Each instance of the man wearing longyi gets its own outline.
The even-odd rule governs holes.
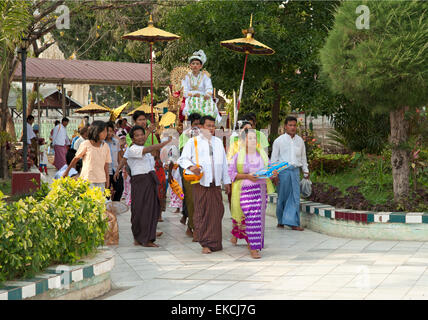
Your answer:
[[[226,192],[230,192],[230,185],[231,181],[228,172],[228,165],[225,152],[222,141],[218,138],[214,136],[215,130],[215,119],[210,116],[203,116],[200,122],[202,126],[200,135],[189,140],[184,147],[181,156],[178,160],[178,164],[184,169],[198,176],[203,173],[199,183],[193,184],[194,210],[193,222],[194,224],[194,237],[201,245],[203,249],[202,253],[207,254],[215,251],[222,250],[222,220],[224,213],[221,184],[225,185]]]

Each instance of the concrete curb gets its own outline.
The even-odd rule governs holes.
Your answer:
[[[37,274],[34,278],[15,281],[8,281],[4,283],[5,286],[0,289],[0,300],[20,300],[29,299],[33,300],[50,299],[92,299],[104,294],[109,291],[111,287],[110,280],[110,272],[114,266],[114,253],[106,247],[100,247],[95,257],[90,259],[84,260],[84,264],[74,265],[60,265],[49,267],[42,274]]]

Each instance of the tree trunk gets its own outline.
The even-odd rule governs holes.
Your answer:
[[[279,85],[276,81],[273,85],[273,87],[275,94],[275,98],[271,111],[272,116],[271,121],[271,130],[270,134],[275,135],[275,136],[278,134],[279,124],[280,107],[281,95],[279,91]]]
[[[400,202],[405,197],[409,194],[409,179],[410,175],[409,160],[409,151],[405,149],[404,144],[408,141],[409,123],[405,118],[405,113],[408,109],[408,107],[403,107],[390,113],[391,137],[392,150],[391,161],[392,167],[393,183],[394,199],[396,203]]]

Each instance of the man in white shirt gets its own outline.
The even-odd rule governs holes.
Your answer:
[[[199,183],[193,185],[194,212],[193,216],[194,232],[193,230],[194,239],[198,241],[202,247],[202,253],[207,254],[215,251],[222,250],[222,227],[221,223],[224,214],[224,210],[221,187],[222,182],[225,186],[226,192],[230,191],[231,180],[228,173],[228,165],[224,148],[222,141],[218,138],[214,136],[215,130],[215,119],[210,116],[203,116],[199,122],[202,126],[200,135],[194,138],[189,139],[183,149],[181,156],[178,160],[179,165],[188,172],[199,175],[202,171],[203,175]]]
[[[293,230],[304,231],[300,226],[300,168],[302,168],[305,180],[309,178],[309,173],[305,145],[303,139],[296,134],[297,128],[297,118],[290,116],[285,119],[285,131],[287,132],[280,136],[274,141],[271,158],[271,162],[288,162],[291,166],[279,173],[278,197],[276,213],[278,221],[278,227],[282,228],[286,225],[290,226]]]
[[[53,139],[52,143],[54,147],[55,156],[54,159],[54,164],[58,171],[66,164],[66,157],[68,146],[70,145],[70,141],[67,135],[66,127],[69,123],[69,119],[65,117],[61,120],[63,121],[55,127],[52,134]]]

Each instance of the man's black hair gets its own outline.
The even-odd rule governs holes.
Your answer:
[[[289,123],[287,122],[294,121],[297,123],[297,118],[293,116],[287,116],[285,120],[285,123],[283,124],[287,125]]]
[[[143,111],[137,110],[139,111],[134,112],[134,115],[133,113],[132,117],[134,121],[135,123],[136,121],[140,116],[144,116],[147,120],[147,116],[145,112]]]
[[[202,117],[201,116],[200,123],[202,125],[204,125],[205,121],[207,120],[214,121],[215,123],[215,118],[211,117],[213,116],[207,115]]]
[[[113,132],[115,130],[115,126],[113,121],[109,121],[108,123],[107,121],[107,128],[109,128],[113,129]]]
[[[194,121],[199,120],[199,122],[202,116],[198,113],[193,113],[189,115],[188,120],[190,121],[191,125],[192,125]]]
[[[28,115],[27,118],[27,122],[33,120],[34,120],[34,116],[30,115]]]
[[[117,120],[116,124],[120,127],[122,124],[122,119],[118,119],[120,120]]]
[[[247,120],[251,120],[255,122],[256,122],[257,118],[256,114],[254,112],[250,112],[246,114],[246,116]]]
[[[88,139],[93,141],[98,142],[99,140],[99,134],[104,131],[107,127],[107,123],[106,122],[97,120],[98,121],[94,121],[90,126],[88,132]]]
[[[134,135],[135,131],[140,130],[144,131],[143,132],[144,135],[145,133],[145,131],[143,127],[137,125],[132,128],[131,129],[129,133],[130,138],[133,139],[134,137]]]
[[[65,117],[61,119],[63,120],[61,121],[62,123],[65,122],[69,122],[69,119]]]

